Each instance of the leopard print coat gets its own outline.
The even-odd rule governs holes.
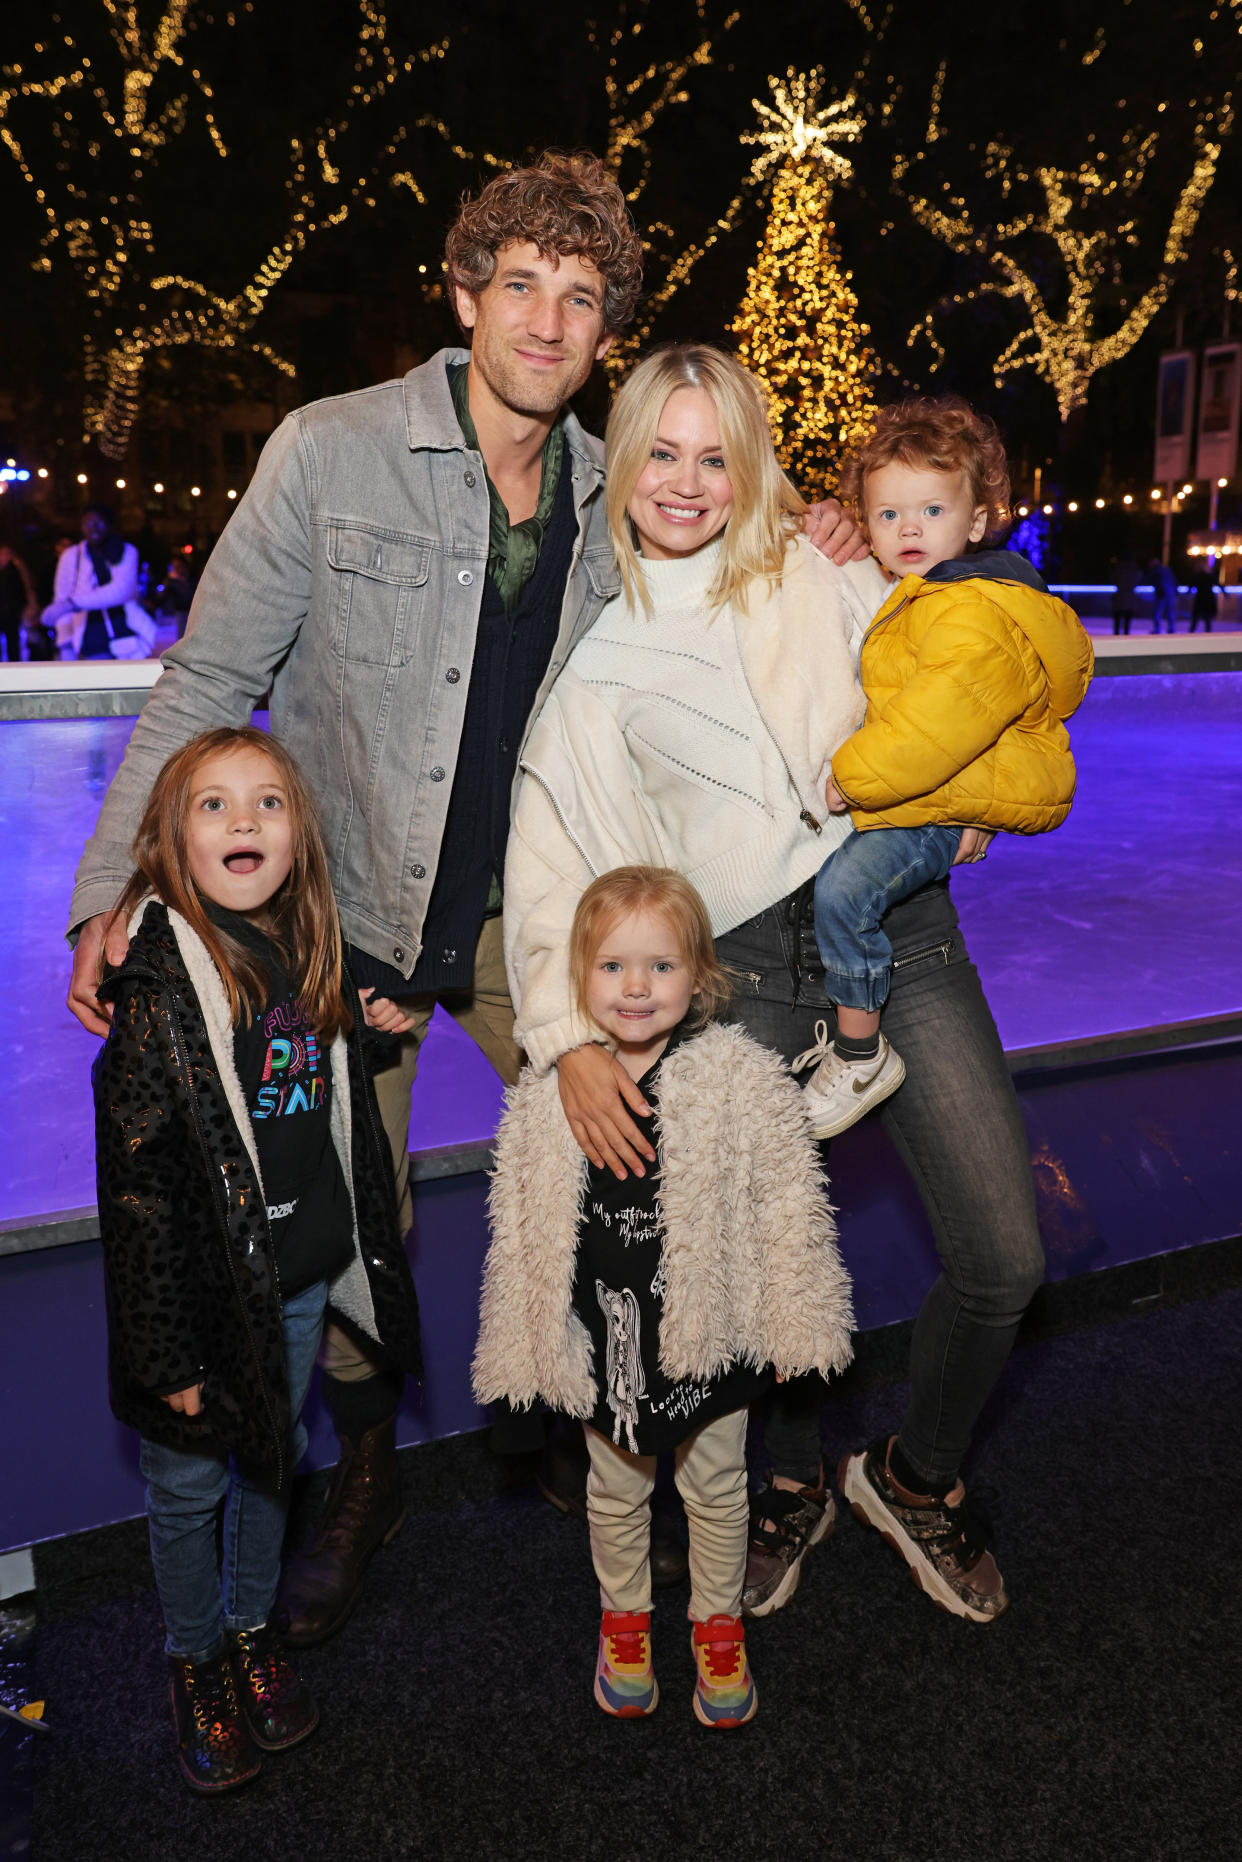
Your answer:
[[[232,1034],[223,984],[201,941],[180,916],[153,899],[141,908],[127,957],[99,992],[113,1003],[112,1028],[94,1066],[98,1198],[107,1294],[110,1399],[115,1416],[155,1442],[185,1450],[226,1449],[280,1484],[286,1479],[291,1420],[282,1341],[280,1296],[253,1134],[233,1061]],[[420,1372],[417,1301],[398,1231],[391,1161],[363,1054],[361,1008],[351,983],[346,986],[355,1030],[331,1043],[333,1135],[353,1197],[355,1257],[329,1288],[329,1305],[349,1330],[404,1370]],[[157,1394],[203,1382],[203,1419],[191,1420],[170,1408]]]

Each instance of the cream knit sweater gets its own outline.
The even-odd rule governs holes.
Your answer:
[[[506,865],[505,933],[517,1035],[538,1071],[594,1035],[570,1003],[565,947],[577,898],[593,877],[618,865],[642,860],[682,870],[701,893],[717,936],[756,914],[810,878],[849,831],[848,817],[828,817],[823,789],[832,753],[861,720],[863,705],[856,664],[863,633],[884,596],[883,577],[873,561],[839,570],[799,539],[791,543],[782,580],[752,584],[746,614],[730,606],[711,612],[706,599],[718,565],[719,543],[681,561],[641,564],[652,599],[651,617],[621,596],[608,605],[559,676],[529,736],[522,759]]]

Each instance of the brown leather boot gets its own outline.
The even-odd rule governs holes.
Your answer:
[[[395,1447],[395,1415],[364,1433],[356,1443],[342,1435],[341,1452],[321,1526],[311,1542],[291,1557],[283,1573],[276,1608],[276,1623],[283,1642],[291,1647],[309,1647],[323,1642],[343,1626],[354,1608],[368,1561],[380,1545],[394,1539],[405,1519]]]

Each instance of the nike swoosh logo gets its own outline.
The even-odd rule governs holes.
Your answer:
[[[855,1094],[859,1094],[865,1091],[874,1080],[878,1077],[887,1061],[887,1053],[871,1075],[856,1079],[852,1083],[852,1089]]]

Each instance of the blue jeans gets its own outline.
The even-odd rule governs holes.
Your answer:
[[[910,1359],[910,1398],[900,1428],[900,1444],[911,1465],[932,1483],[952,1481],[969,1444],[976,1419],[1011,1351],[1021,1317],[1044,1274],[1026,1135],[995,1024],[966,950],[946,882],[927,886],[890,910],[884,925],[894,952],[893,984],[881,1025],[906,1064],[906,1081],[885,1103],[879,1116],[920,1193],[942,1266],[915,1322]],[[813,1044],[816,1019],[834,1020],[816,948],[808,887],[715,941],[718,955],[742,977],[729,1013],[756,1038],[789,1059]],[[821,1459],[818,1420],[824,1385],[816,1377],[776,1386],[769,1411],[766,1442],[775,1472],[803,1482],[816,1480]]]
[[[140,1466],[147,1483],[147,1508],[151,1553],[166,1629],[166,1653],[195,1661],[209,1660],[222,1648],[227,1631],[256,1629],[266,1623],[275,1600],[290,1491],[289,1483],[279,1490],[251,1480],[222,1449],[194,1453],[160,1445],[142,1438]],[[285,1301],[282,1322],[292,1425],[289,1466],[291,1476],[307,1447],[307,1434],[300,1420],[322,1332],[327,1286],[322,1280]],[[221,1500],[225,1501],[222,1568],[217,1559],[216,1527]]]
[[[828,996],[839,1005],[875,1012],[882,1008],[892,983],[892,946],[880,922],[888,910],[927,883],[946,878],[957,853],[963,829],[929,825],[911,828],[884,827],[853,833],[823,864],[814,884],[814,929]]]

